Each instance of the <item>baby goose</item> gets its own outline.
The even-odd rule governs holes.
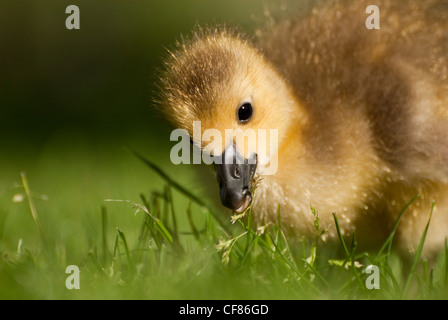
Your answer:
[[[415,251],[429,217],[433,199],[436,204],[425,246],[427,254],[435,251],[443,244],[448,232],[448,49],[448,2],[444,0],[383,2],[377,4],[381,13],[380,30],[368,30],[365,25],[367,5],[376,4],[370,1],[332,1],[315,9],[305,18],[294,18],[281,22],[261,36],[259,43],[255,44],[236,32],[221,28],[197,32],[189,42],[182,43],[167,61],[167,69],[162,80],[163,94],[162,108],[176,127],[185,129],[193,136],[193,121],[201,121],[201,133],[212,128],[225,135],[225,129],[276,129],[278,133],[278,148],[271,148],[264,159],[257,158],[256,169],[246,160],[260,151],[255,143],[238,150],[234,145],[234,138],[214,146],[214,156],[246,159],[245,163],[238,165],[226,163],[216,166],[223,204],[241,213],[253,201],[252,211],[259,221],[275,220],[279,205],[283,223],[297,234],[305,235],[314,233],[311,205],[319,212],[321,225],[329,228],[328,236],[336,237],[332,213],[337,213],[342,233],[350,236],[354,230],[361,245],[367,246],[386,239],[398,214],[415,195],[419,195],[403,216],[396,238],[404,251]],[[274,154],[278,157],[278,168],[275,174],[263,175]],[[253,196],[250,183],[255,171],[261,178]],[[192,136],[195,143],[200,144],[200,137]]]

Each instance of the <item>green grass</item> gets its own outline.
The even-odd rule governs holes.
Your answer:
[[[27,170],[26,174],[8,161],[4,161],[4,174],[0,189],[0,298],[5,299],[415,299],[448,299],[448,244],[434,265],[420,259],[427,230],[421,236],[420,245],[409,268],[403,268],[404,263],[392,250],[393,239],[401,217],[406,214],[407,205],[401,213],[391,233],[376,253],[358,252],[356,234],[343,238],[338,227],[338,214],[334,213],[334,223],[339,236],[338,250],[320,239],[327,232],[320,227],[319,208],[310,208],[310,214],[314,215],[315,236],[309,239],[290,239],[281,227],[282,207],[278,208],[277,223],[259,227],[254,226],[250,207],[244,215],[229,217],[217,212],[191,183],[199,178],[188,167],[174,168],[158,155],[151,157],[117,147],[113,149],[106,147],[105,141],[74,143],[64,149],[60,146],[68,143],[57,142],[39,155],[37,163],[21,163]],[[81,270],[80,290],[65,289],[65,267],[76,264]],[[367,290],[365,283],[367,278],[366,267],[372,264],[378,266],[380,273],[380,290]],[[428,212],[428,224],[432,212]]]

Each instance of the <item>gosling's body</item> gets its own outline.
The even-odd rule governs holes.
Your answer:
[[[381,30],[367,30],[365,7],[375,3],[359,1],[354,4],[335,1],[316,9],[307,18],[285,20],[263,35],[257,47],[232,32],[221,30],[196,36],[190,43],[184,44],[168,63],[168,71],[164,80],[165,96],[165,110],[177,126],[191,131],[192,121],[201,120],[203,129],[215,128],[223,132],[227,128],[275,128],[279,129],[278,170],[275,175],[263,176],[263,165],[258,169],[262,177],[256,190],[253,211],[260,221],[275,220],[279,204],[283,223],[300,235],[314,234],[311,206],[318,210],[322,226],[329,228],[328,236],[336,237],[332,214],[337,213],[343,233],[350,235],[355,230],[361,245],[374,244],[385,239],[399,213],[416,194],[420,195],[403,216],[397,237],[399,245],[406,251],[415,250],[429,217],[432,200],[437,201],[426,244],[426,254],[438,250],[448,234],[448,1],[403,2],[377,4],[381,11]],[[236,105],[249,96],[254,102],[254,119],[244,126],[233,121]]]

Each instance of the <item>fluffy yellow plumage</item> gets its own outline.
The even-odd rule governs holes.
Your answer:
[[[338,215],[343,233],[348,234],[355,230],[362,246],[385,239],[400,211],[416,194],[420,195],[403,217],[397,237],[404,251],[415,250],[429,216],[432,200],[437,201],[426,245],[427,255],[439,248],[448,234],[448,57],[448,1],[432,0],[426,2],[412,1],[377,4],[381,11],[381,30],[368,30],[365,26],[365,9],[372,1],[332,1],[315,9],[305,18],[292,18],[281,22],[262,35],[259,43],[253,43],[237,33],[221,28],[197,32],[189,42],[182,43],[167,61],[167,69],[162,82],[163,92],[162,109],[176,126],[192,132],[193,121],[201,121],[202,131],[213,127],[224,134],[225,129],[278,129],[278,171],[274,175],[262,176],[263,164],[260,160],[256,170],[262,177],[256,190],[253,211],[260,221],[275,219],[278,204],[281,208],[283,223],[299,235],[313,233],[313,218],[310,205],[318,210],[322,224],[327,227],[333,224],[332,212]],[[238,121],[239,108],[248,102],[253,110],[248,121]],[[226,185],[220,180],[221,199],[226,198],[226,206],[239,206],[241,202],[230,201],[222,192]],[[258,149],[253,144],[240,152],[246,158]],[[219,149],[223,152],[230,141],[224,141]],[[336,237],[334,228],[330,228],[329,237]]]

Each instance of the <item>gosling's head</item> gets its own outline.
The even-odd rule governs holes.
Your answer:
[[[194,35],[192,40],[186,43],[179,44],[177,51],[172,53],[166,64],[166,71],[162,80],[163,97],[161,103],[164,112],[177,128],[187,129],[195,145],[210,153],[216,159],[221,159],[222,164],[215,164],[221,200],[224,205],[239,213],[247,209],[253,198],[251,191],[255,172],[262,175],[281,145],[287,131],[296,115],[295,101],[286,83],[264,57],[262,53],[249,42],[236,33],[225,30],[215,30]],[[193,131],[194,121],[200,121],[200,135]],[[270,141],[275,137],[270,133],[277,129],[276,141]],[[264,129],[266,133],[266,142],[263,135],[259,129]],[[234,135],[229,134],[227,130],[233,130]]]

